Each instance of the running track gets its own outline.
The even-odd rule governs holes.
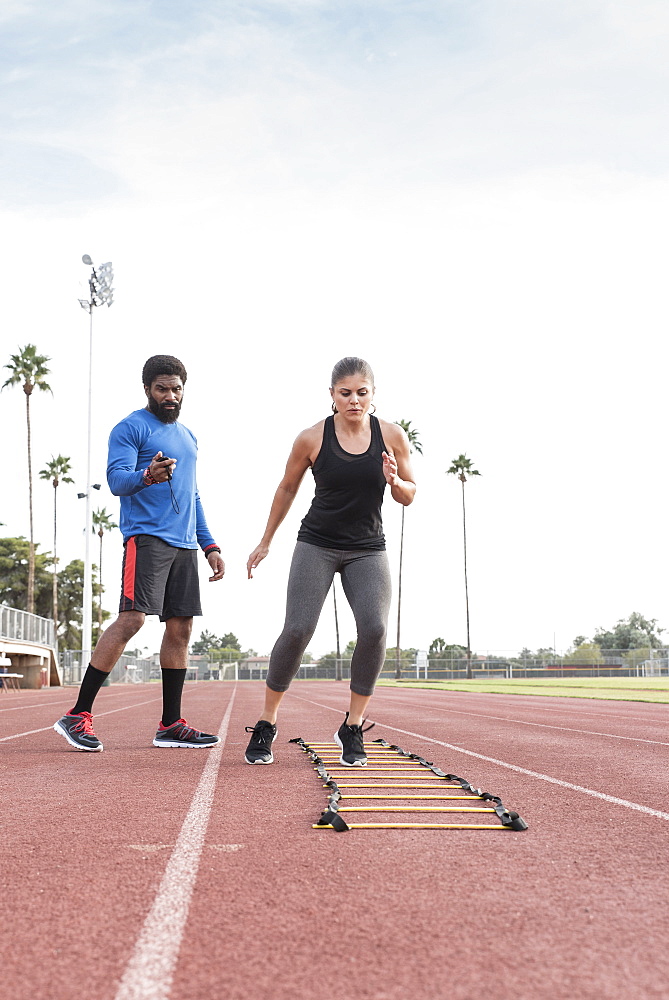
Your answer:
[[[669,997],[668,733],[666,705],[379,688],[372,704],[376,727],[368,737],[383,736],[500,796],[530,824],[526,833],[475,831],[355,831],[345,834],[310,829],[325,802],[324,792],[304,756],[286,740],[328,738],[341,721],[346,688],[334,682],[296,682],[284,702],[273,767],[248,767],[241,760],[247,737],[242,728],[255,722],[263,692],[259,683],[189,685],[184,702],[188,720],[223,737],[223,751],[163,751],[150,745],[160,710],[159,685],[103,687],[96,705],[96,730],[106,746],[102,754],[76,753],[50,727],[72,703],[74,692],[55,689],[0,698],[0,779],[2,783],[2,995],[17,1000],[66,1000],[77,996],[108,1000],[249,1000],[315,1000],[333,995],[371,1000],[536,1000],[642,1000]]]

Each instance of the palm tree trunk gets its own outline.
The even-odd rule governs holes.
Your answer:
[[[405,507],[402,505],[401,526],[401,533],[399,563],[398,596],[397,627],[396,650],[396,655],[395,678],[400,679],[402,675],[400,653],[400,635],[401,613],[402,583],[403,547],[404,525]]]
[[[332,587],[333,591],[336,640],[336,655],[335,676],[335,680],[340,681],[342,680],[342,668],[340,650],[340,642],[336,596],[335,582],[333,581]]]
[[[466,535],[466,517],[465,504],[464,481],[462,483],[463,529],[464,559],[465,596],[466,604],[466,621],[467,643],[467,660],[466,677],[472,679],[471,655],[470,634],[470,623],[468,593],[467,558]]]
[[[27,611],[33,615],[35,608],[34,590],[35,570],[35,554],[34,539],[33,516],[33,492],[32,475],[31,452],[31,433],[29,404],[30,400],[30,395],[26,393],[27,444],[29,488],[29,525],[30,529],[29,546],[28,584],[27,591]]]
[[[58,591],[57,568],[57,482],[54,482],[54,531],[53,554],[53,570],[52,593],[54,632],[54,638],[56,653],[58,646]]]

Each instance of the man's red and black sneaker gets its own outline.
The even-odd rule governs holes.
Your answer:
[[[94,733],[92,725],[93,718],[91,713],[83,712],[75,714],[68,712],[54,724],[53,729],[60,734],[74,747],[78,750],[93,752],[99,752],[103,750],[103,745]]]
[[[153,746],[173,748],[207,748],[216,746],[220,741],[219,737],[201,732],[188,725],[184,719],[180,719],[168,727],[164,727],[161,721],[153,742]]]

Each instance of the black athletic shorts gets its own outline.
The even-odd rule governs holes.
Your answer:
[[[125,542],[122,570],[122,589],[119,612],[134,610],[150,615],[159,615],[162,622],[174,617],[190,617],[202,615],[197,562],[197,550],[173,547],[156,536],[143,534],[131,537]]]

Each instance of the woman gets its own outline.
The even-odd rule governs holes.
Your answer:
[[[294,443],[283,478],[275,493],[263,539],[247,559],[248,579],[267,554],[276,531],[290,509],[307,468],[312,468],[316,486],[314,499],[300,529],[290,571],[284,629],[272,650],[266,683],[264,712],[257,725],[245,729],[252,734],[244,759],[251,764],[272,764],[272,744],[277,734],[276,721],[279,704],[299,668],[303,654],[313,634],[335,573],[340,572],[342,585],[356,620],[357,642],[351,662],[350,705],[344,721],[334,737],[341,748],[341,763],[348,766],[366,766],[362,725],[365,712],[384,661],[387,622],[391,595],[390,575],[382,527],[381,507],[386,484],[396,502],[409,506],[415,494],[408,439],[401,427],[373,416],[374,377],[370,366],[360,358],[346,357],[334,366],[330,390],[333,414],[300,433]]]

